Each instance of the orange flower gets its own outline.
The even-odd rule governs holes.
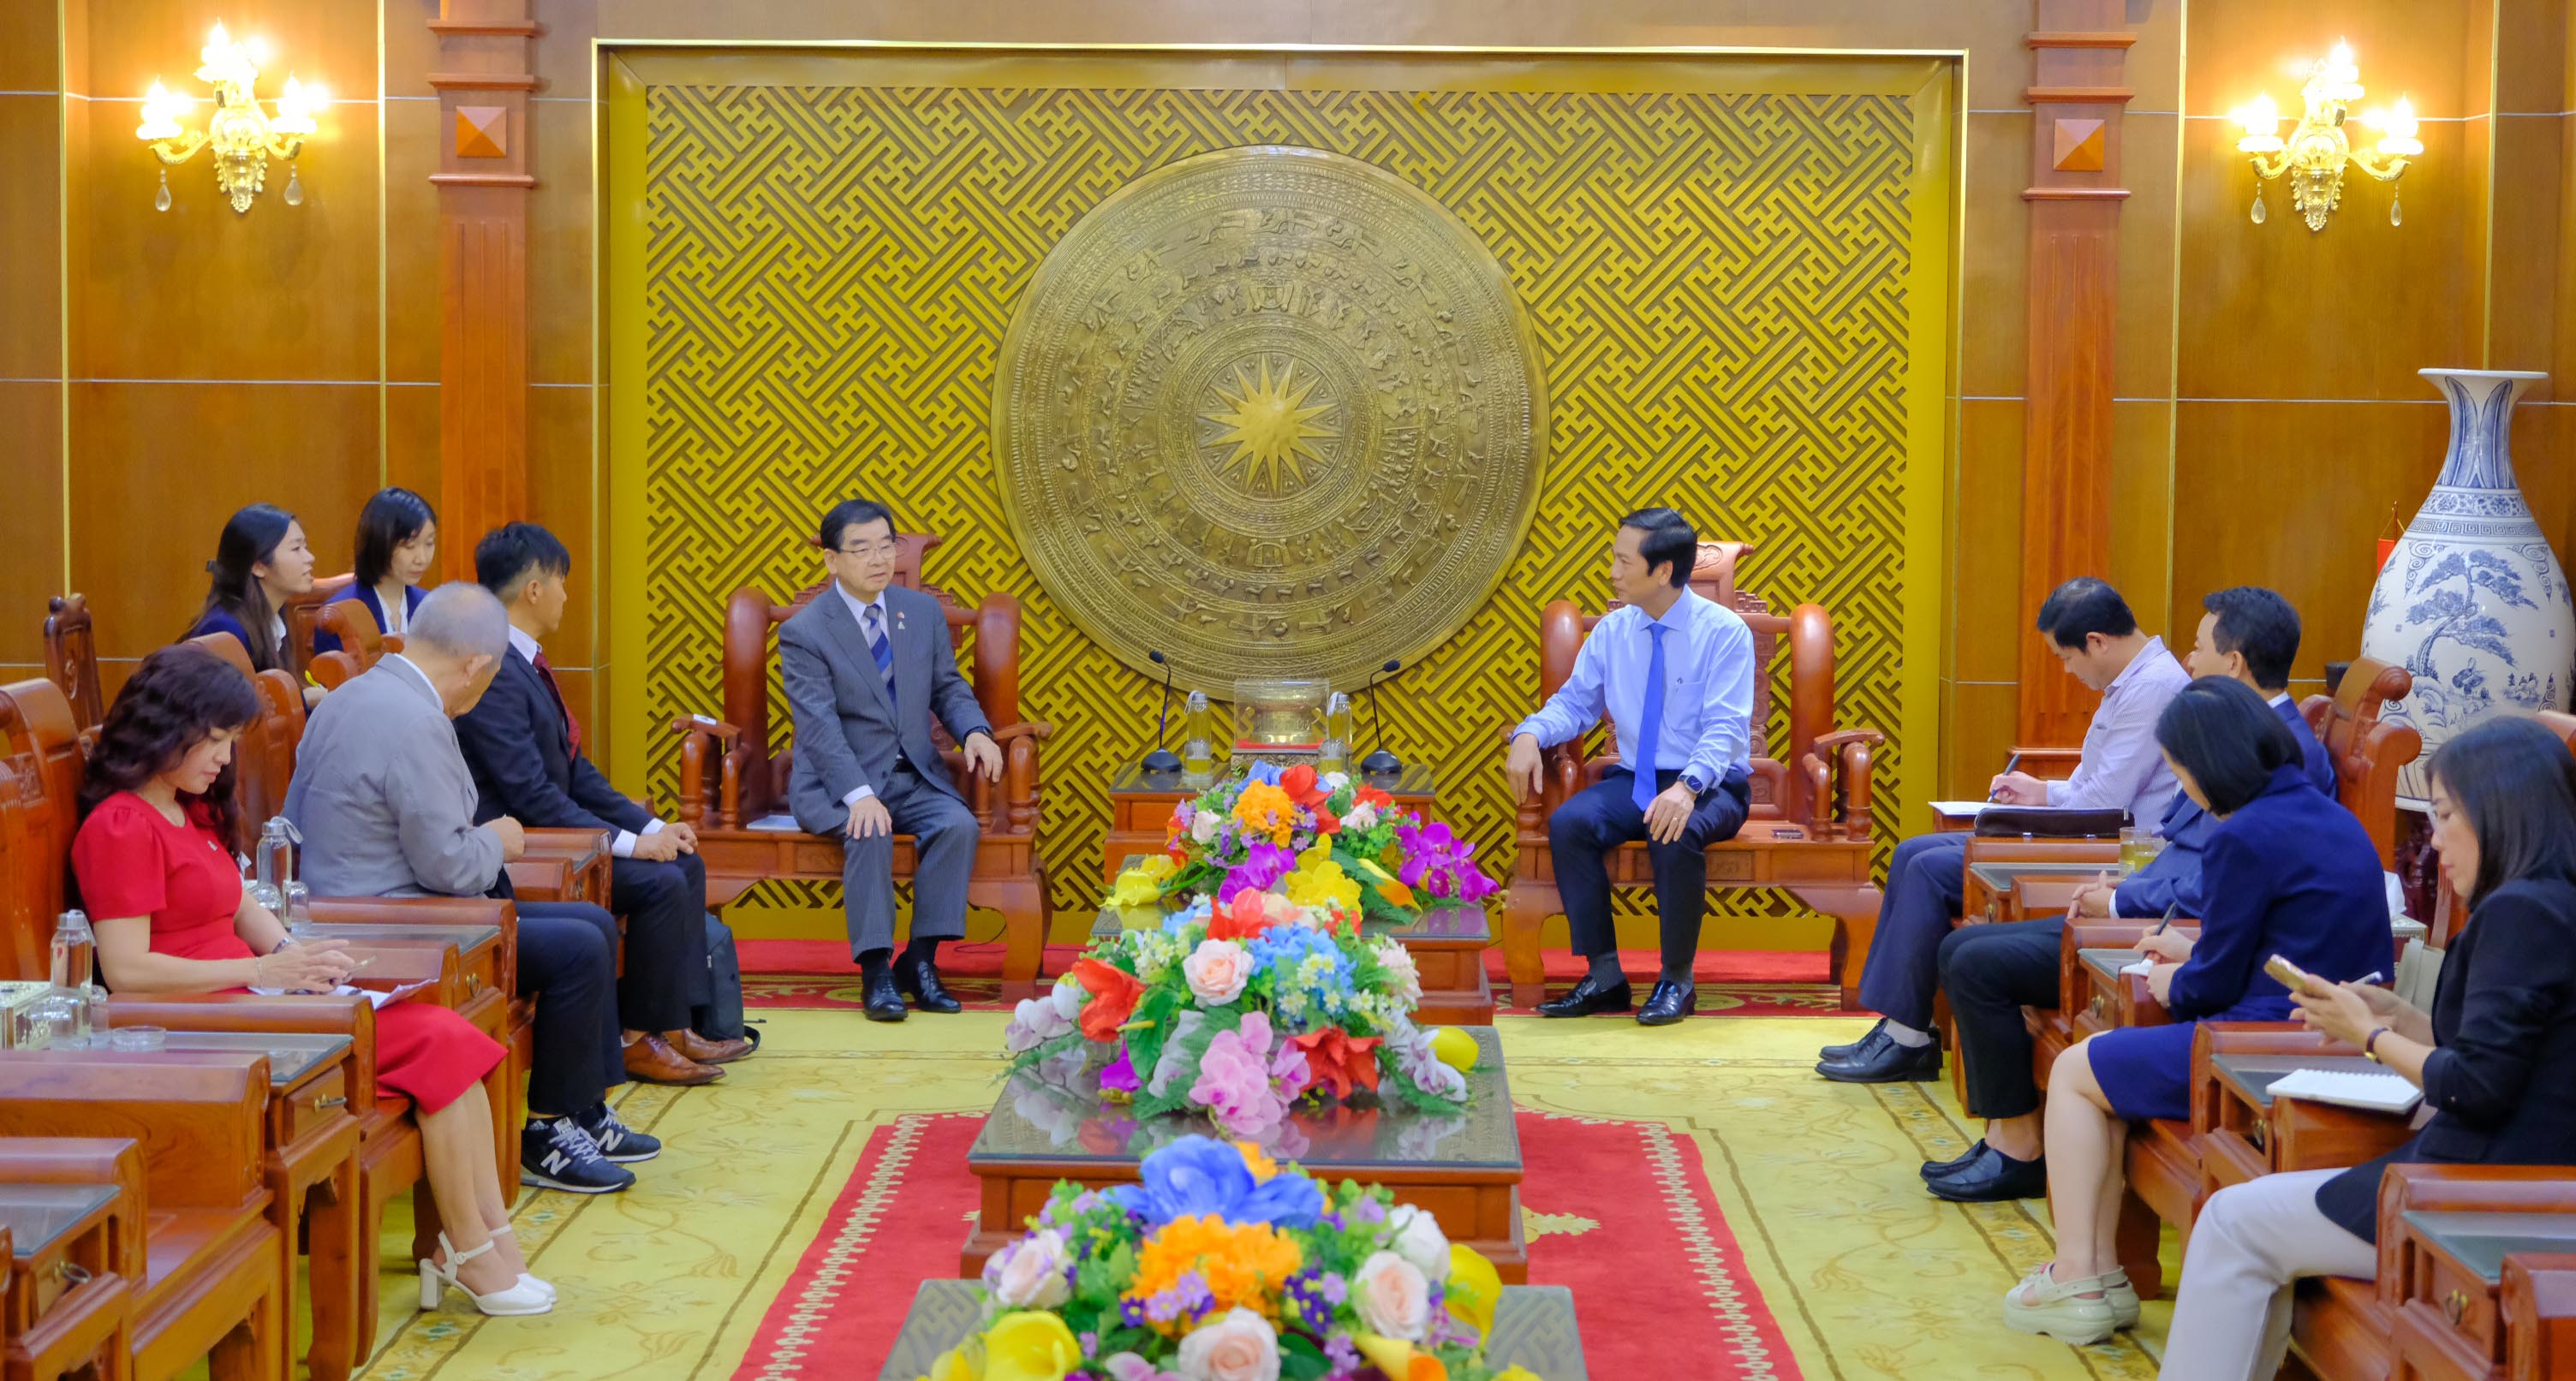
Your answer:
[[[1375,1054],[1382,1037],[1354,1038],[1339,1028],[1324,1028],[1289,1038],[1288,1045],[1304,1051],[1313,1085],[1330,1087],[1337,1098],[1346,1098],[1355,1087],[1377,1090],[1379,1083],[1379,1069]]]
[[[1277,1163],[1255,1143],[1248,1141],[1235,1141],[1234,1146],[1243,1155],[1247,1167],[1253,1174],[1257,1182],[1268,1180],[1279,1172]]]
[[[1281,788],[1260,782],[1247,783],[1237,797],[1232,811],[1247,838],[1268,838],[1271,842],[1284,846],[1290,842],[1295,828],[1296,804]]]
[[[1390,878],[1378,883],[1377,889],[1382,897],[1394,905],[1405,908],[1415,908],[1418,904],[1417,898],[1411,889],[1398,879]]]
[[[1303,1267],[1302,1253],[1295,1241],[1280,1236],[1269,1223],[1228,1225],[1216,1215],[1179,1217],[1161,1227],[1138,1251],[1135,1275],[1125,1295],[1141,1300],[1170,1289],[1183,1275],[1197,1273],[1213,1298],[1216,1315],[1240,1305],[1276,1320],[1278,1290]],[[1164,1328],[1176,1334],[1194,1321],[1176,1320]]]
[[[1141,999],[1145,986],[1136,977],[1096,959],[1085,957],[1075,961],[1070,974],[1089,997],[1079,1016],[1079,1027],[1087,1039],[1103,1043],[1115,1042],[1119,1027],[1126,1023]]]

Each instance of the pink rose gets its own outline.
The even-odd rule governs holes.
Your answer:
[[[1280,1361],[1275,1329],[1264,1317],[1238,1305],[1222,1317],[1204,1324],[1182,1339],[1176,1359],[1182,1374],[1192,1381],[1279,1381]]]
[[[1429,1324],[1429,1293],[1427,1279],[1419,1268],[1396,1253],[1382,1250],[1371,1255],[1349,1281],[1352,1304],[1364,1325],[1383,1336],[1417,1342],[1424,1338]]]
[[[1053,1228],[1041,1229],[1014,1243],[988,1261],[983,1280],[999,1304],[1010,1309],[1052,1309],[1070,1299],[1072,1256],[1061,1234]]]
[[[1207,1006],[1223,1005],[1241,996],[1252,974],[1254,960],[1240,944],[1230,940],[1207,939],[1201,942],[1183,962],[1184,975],[1191,992]]]
[[[1259,1139],[1284,1117],[1287,1105],[1271,1088],[1270,1054],[1271,1032],[1267,1018],[1259,1013],[1246,1014],[1237,1030],[1217,1033],[1201,1057],[1197,1079],[1189,1094],[1192,1103],[1206,1108],[1216,1121],[1232,1135]]]

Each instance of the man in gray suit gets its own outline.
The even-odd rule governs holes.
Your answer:
[[[788,803],[802,828],[843,841],[846,919],[855,961],[862,967],[866,1017],[880,1021],[904,1020],[906,996],[925,1011],[954,1013],[961,1007],[942,987],[934,964],[937,941],[961,937],[979,827],[930,738],[933,714],[961,747],[969,771],[998,781],[1003,761],[993,733],[956,661],[943,611],[931,595],[892,586],[897,549],[889,511],[873,501],[851,498],[825,514],[819,536],[832,582],[778,632],[783,678],[794,721],[794,761]],[[899,958],[894,955],[893,837],[898,832],[915,837],[915,900],[910,942]]]
[[[525,849],[521,825],[507,816],[476,826],[477,791],[450,720],[480,700],[509,646],[507,617],[497,598],[473,582],[451,582],[432,591],[410,616],[404,653],[393,653],[325,698],[311,715],[283,811],[303,836],[302,877],[316,896],[509,896],[504,864]],[[614,979],[615,920],[599,906],[567,903],[518,905],[516,978],[520,991],[537,993],[521,1183],[578,1193],[614,1192],[631,1186],[635,1176],[618,1163],[651,1159],[660,1143],[623,1125],[605,1101],[606,1089],[625,1080]]]

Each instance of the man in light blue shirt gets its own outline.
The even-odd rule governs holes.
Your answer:
[[[1695,1010],[1692,970],[1705,906],[1707,845],[1734,837],[1747,818],[1750,723],[1755,662],[1751,631],[1735,613],[1687,589],[1698,543],[1689,522],[1670,508],[1649,508],[1624,517],[1616,535],[1611,571],[1613,593],[1624,604],[1602,617],[1587,638],[1565,685],[1513,732],[1506,769],[1516,791],[1534,795],[1541,789],[1543,749],[1577,738],[1607,715],[1612,721],[1619,764],[1554,812],[1548,825],[1554,869],[1576,951],[1591,969],[1569,994],[1538,1008],[1549,1018],[1630,1009],[1632,992],[1618,961],[1606,860],[1610,850],[1640,839],[1649,842],[1661,931],[1661,971],[1638,1021],[1646,1026],[1674,1023]]]

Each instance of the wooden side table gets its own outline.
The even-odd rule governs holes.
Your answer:
[[[130,1285],[115,1270],[110,1240],[112,1225],[131,1211],[118,1184],[8,1184],[0,1184],[0,1227],[5,1227],[12,1254],[5,1292],[8,1376],[14,1381],[48,1381],[94,1368],[101,1381],[122,1381],[131,1374]]]
[[[1111,820],[1102,851],[1103,882],[1113,882],[1129,856],[1162,853],[1173,809],[1184,800],[1193,799],[1206,789],[1206,784],[1191,786],[1178,776],[1150,776],[1131,766],[1110,784]],[[1367,779],[1354,773],[1354,779],[1388,792],[1398,808],[1431,818],[1436,804],[1436,783],[1432,770],[1424,764],[1410,764],[1392,781]]]
[[[2530,1329],[2536,1320],[2512,1318],[2504,1286],[2509,1258],[2522,1267],[2527,1281],[2534,1269],[2562,1278],[2576,1248],[2576,1213],[2550,1212],[2408,1210],[2399,1215],[2400,1236],[2393,1251],[2382,1246],[2383,1272],[2394,1259],[2401,1294],[2392,1330],[2401,1359],[2399,1374],[2422,1381],[2501,1381],[2554,1374],[2516,1367],[2512,1342],[2515,1331]]]

